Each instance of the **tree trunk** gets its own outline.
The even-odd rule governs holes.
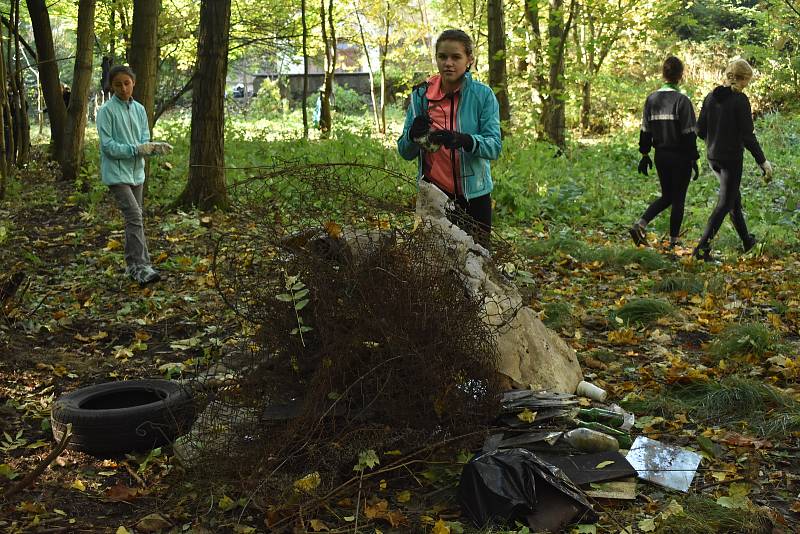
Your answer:
[[[62,91],[58,66],[56,61],[52,33],[47,5],[45,0],[27,0],[27,5],[31,20],[37,51],[38,62],[43,94],[50,122],[51,139],[50,148],[51,156],[56,157],[63,151],[65,128],[67,116],[66,109],[62,96]]]
[[[506,53],[506,42],[503,5],[503,0],[488,0],[487,13],[488,52],[489,84],[494,91],[499,103],[500,120],[506,124],[510,121],[510,106],[507,88]]]
[[[187,186],[176,201],[176,206],[197,207],[205,211],[227,208],[228,204],[224,164],[224,95],[228,61],[228,50],[231,8],[231,0],[203,0],[201,4],[197,70],[194,80],[192,100],[192,117],[190,143],[190,166]]]
[[[11,79],[15,92],[14,106],[17,119],[14,123],[15,164],[20,167],[27,163],[30,145],[30,126],[28,114],[26,89],[20,60],[21,52],[19,37],[19,0],[15,0],[12,4],[12,24],[15,29],[14,34],[14,72]]]
[[[391,8],[390,0],[387,0],[385,6],[385,28],[383,44],[380,48],[380,57],[381,63],[380,67],[381,75],[380,102],[380,126],[379,130],[381,134],[386,134],[386,99],[387,83],[386,66],[389,42],[391,19],[390,20]]]
[[[96,0],[80,0],[78,10],[77,42],[72,91],[65,125],[63,150],[59,158],[62,170],[62,178],[67,181],[73,181],[78,177],[83,158],[84,141],[88,107],[88,95],[92,77],[93,52],[94,38],[94,23]]]
[[[5,199],[8,177],[10,173],[10,167],[8,159],[6,157],[6,144],[5,140],[7,136],[6,132],[11,132],[10,121],[10,110],[8,101],[5,58],[1,45],[0,47],[0,133],[0,164],[0,200]],[[0,44],[2,41],[2,31],[0,31]]]
[[[377,131],[381,132],[380,119],[379,121],[377,102],[375,93],[374,78],[374,70],[372,66],[364,31],[364,27],[361,21],[361,16],[358,10],[355,12],[360,36],[365,58],[366,58],[369,77],[371,103],[372,105],[374,125]]]
[[[133,98],[144,106],[146,111],[151,138],[155,121],[154,114],[159,54],[158,45],[158,19],[161,7],[161,0],[134,0],[131,42],[130,65],[136,75],[136,82],[133,93]],[[149,176],[150,160],[145,159],[145,174]],[[146,195],[149,181],[145,181],[144,187]]]
[[[301,0],[302,43],[303,65],[303,74],[302,105],[303,128],[304,134],[304,139],[308,140],[309,134],[309,128],[307,102],[308,94],[308,82],[309,60],[307,46],[308,32],[307,19],[306,21],[307,9],[306,0]]]
[[[319,123],[322,138],[329,138],[332,126],[332,119],[331,104],[333,92],[335,67],[337,56],[336,36],[333,18],[333,0],[329,0],[326,18],[325,0],[321,0],[320,7],[322,34],[322,38],[325,49],[325,56],[326,60],[324,82],[324,90],[323,97],[321,101],[321,109]]]
[[[591,110],[591,80],[584,80],[582,84],[582,94],[581,117],[581,127],[583,132],[588,132],[590,124]]]
[[[564,55],[566,42],[574,14],[575,2],[570,2],[570,12],[566,24],[563,20],[563,8],[564,0],[551,0],[548,18],[548,59],[549,67],[548,92],[543,102],[542,121],[545,133],[550,141],[563,149],[566,143],[566,127],[565,112]]]

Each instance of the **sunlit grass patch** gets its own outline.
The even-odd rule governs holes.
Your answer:
[[[571,325],[573,320],[572,313],[572,307],[569,303],[563,302],[553,302],[545,304],[543,320],[544,324],[553,329],[557,330]]]
[[[778,336],[762,323],[742,323],[729,325],[711,345],[710,350],[711,354],[718,358],[722,358],[752,354],[760,357],[777,348]]]
[[[690,294],[699,294],[703,292],[704,286],[704,281],[697,276],[689,275],[672,275],[664,278],[653,287],[656,291],[669,293],[676,292],[684,292]]]
[[[550,257],[555,256],[559,253],[567,254],[578,259],[585,258],[588,248],[586,244],[572,237],[566,236],[556,236],[548,239],[544,239],[526,242],[521,245],[522,250],[526,255],[534,257]]]
[[[784,435],[788,432],[800,430],[800,405],[789,396],[757,379],[735,376],[731,376],[718,381],[697,381],[686,384],[674,385],[657,394],[644,399],[629,400],[623,404],[626,408],[640,414],[655,415],[671,418],[680,413],[687,413],[698,422],[705,424],[736,426],[763,437],[772,437]]]
[[[683,513],[670,515],[655,531],[659,534],[719,534],[723,533],[736,534],[765,534],[772,531],[772,522],[768,514],[764,509],[753,506],[744,508],[731,508],[722,506],[714,500],[697,495],[687,497],[682,503]]]
[[[623,324],[646,325],[654,322],[660,318],[674,314],[676,309],[668,302],[660,299],[642,298],[637,298],[629,301],[611,314],[612,323]]]

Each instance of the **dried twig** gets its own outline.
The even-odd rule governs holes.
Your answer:
[[[42,462],[30,473],[19,482],[10,488],[4,495],[5,499],[9,499],[32,484],[41,474],[66,448],[72,436],[72,426],[70,422],[65,430],[60,442]]]

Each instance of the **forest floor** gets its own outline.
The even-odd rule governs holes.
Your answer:
[[[774,254],[761,247],[743,256],[727,245],[718,264],[692,262],[689,249],[633,249],[623,227],[617,235],[566,238],[515,230],[533,296],[532,305],[578,353],[585,374],[638,417],[634,433],[696,450],[704,457],[688,496],[639,481],[636,501],[599,501],[600,522],[575,528],[572,532],[797,532],[800,527],[800,359],[800,256],[793,252]],[[226,225],[223,213],[202,221],[193,213],[147,211],[145,222],[153,259],[165,279],[143,289],[123,276],[122,223],[110,200],[67,194],[71,187],[55,183],[50,168],[42,164],[27,174],[12,202],[0,203],[0,274],[24,273],[26,277],[0,316],[0,485],[4,493],[38,465],[54,447],[48,413],[53,400],[74,388],[105,381],[184,374],[226,345],[238,325],[213,288],[210,227]],[[182,479],[180,463],[167,450],[106,460],[67,450],[20,494],[0,502],[0,530],[7,532],[262,532],[268,530],[263,515],[251,507],[245,514],[236,496],[201,494]],[[452,493],[438,481],[411,474],[398,482],[373,481],[362,488],[369,504],[357,524],[363,532],[410,532],[472,532]],[[350,499],[340,499],[293,531],[352,531],[354,489]],[[458,464],[453,454],[441,460]]]

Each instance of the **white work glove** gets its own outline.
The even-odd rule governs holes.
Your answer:
[[[149,156],[155,153],[156,148],[156,144],[151,142],[147,142],[137,146],[137,154],[140,156]]]
[[[759,164],[760,168],[762,169],[764,181],[768,183],[771,181],[773,173],[773,168],[771,163],[767,159],[763,163]]]
[[[137,150],[138,155],[145,156],[160,155],[167,154],[171,151],[173,147],[168,143],[164,142],[149,142],[138,145]]]
[[[155,145],[153,152],[154,155],[164,155],[168,154],[172,151],[173,147],[169,143],[165,142],[152,142],[151,144]]]

